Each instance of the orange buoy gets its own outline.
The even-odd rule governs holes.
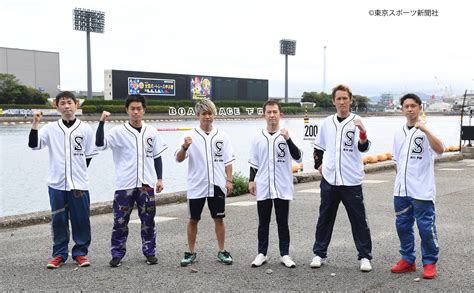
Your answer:
[[[364,156],[362,159],[364,165],[367,164],[369,159],[368,160],[368,156]]]
[[[293,173],[297,173],[299,169],[299,167],[297,163],[293,162],[292,167],[292,171]]]
[[[387,156],[384,154],[381,154],[377,155],[377,157],[378,161],[383,162],[381,161],[385,161],[387,160]]]
[[[387,160],[392,160],[393,157],[391,152],[386,152],[385,155],[387,156]]]
[[[455,145],[454,147],[453,145],[453,151],[460,151],[460,146],[459,145]]]
[[[378,159],[377,156],[368,156],[368,163],[373,164],[373,163],[377,163]]]

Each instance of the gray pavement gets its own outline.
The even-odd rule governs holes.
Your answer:
[[[419,290],[474,291],[474,247],[472,243],[474,234],[472,226],[474,218],[473,190],[474,159],[436,164],[436,174],[438,195],[436,201],[440,254],[437,279],[413,281],[422,276],[419,239],[417,235],[417,272],[402,274],[391,274],[389,268],[399,260],[398,247],[398,238],[395,231],[392,192],[394,170],[367,173],[364,185],[365,200],[373,242],[373,271],[369,273],[360,273],[357,255],[345,210],[341,204],[328,254],[330,262],[319,269],[310,269],[309,264],[313,256],[312,249],[316,219],[319,205],[319,182],[304,183],[295,185],[295,199],[290,206],[291,255],[298,266],[290,270],[279,263],[277,232],[273,217],[270,232],[269,262],[259,268],[251,268],[250,264],[257,252],[257,217],[255,200],[250,194],[228,199],[226,214],[227,233],[226,247],[232,254],[236,262],[228,267],[217,262],[217,250],[212,221],[206,208],[199,226],[198,241],[198,262],[191,267],[183,268],[179,266],[179,261],[187,248],[186,233],[187,212],[186,204],[171,204],[157,207],[157,246],[159,265],[148,266],[141,253],[140,224],[131,223],[126,256],[121,267],[112,269],[108,265],[112,214],[104,214],[91,217],[93,237],[89,255],[92,265],[86,268],[79,268],[69,259],[67,264],[56,270],[45,269],[51,253],[51,231],[49,223],[18,228],[0,229],[0,291],[13,290],[41,291],[45,290],[74,291],[239,291],[398,291]],[[135,211],[131,219],[136,220],[137,216]]]

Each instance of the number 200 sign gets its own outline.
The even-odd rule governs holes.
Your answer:
[[[313,141],[316,136],[318,132],[318,126],[315,124],[305,124],[304,127],[304,140],[309,140]]]

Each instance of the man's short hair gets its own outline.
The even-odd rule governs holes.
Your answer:
[[[205,99],[200,99],[196,101],[195,108],[196,115],[197,114],[204,112],[209,112],[213,114],[213,115],[217,115],[217,110],[215,104],[209,99],[207,99],[203,98]]]
[[[413,93],[409,93],[407,94],[406,94],[400,98],[400,105],[403,106],[404,101],[408,99],[413,99],[417,104],[421,106],[422,105],[422,101],[421,101],[420,97]]]
[[[338,85],[332,89],[332,98],[333,102],[335,99],[335,95],[337,91],[344,91],[348,93],[351,100],[352,98],[352,93],[351,89],[347,86],[342,84],[340,84]]]
[[[263,111],[265,114],[266,108],[266,106],[270,106],[277,105],[278,107],[279,112],[282,112],[282,110],[281,106],[279,102],[275,100],[270,100],[266,101],[263,105]]]
[[[71,99],[75,102],[77,102],[77,100],[75,96],[72,92],[66,91],[62,91],[56,96],[55,101],[56,105],[58,104],[60,99],[63,98],[67,98]]]
[[[130,103],[135,102],[139,102],[141,103],[143,108],[146,108],[146,99],[144,96],[140,95],[128,95],[126,100],[125,103],[125,108],[129,109],[128,108],[130,104]]]

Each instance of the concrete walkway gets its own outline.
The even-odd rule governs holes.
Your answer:
[[[319,205],[319,182],[296,184],[295,200],[290,204],[291,255],[297,264],[296,268],[290,270],[279,263],[277,232],[274,217],[270,232],[269,263],[259,268],[251,268],[250,264],[256,254],[257,238],[257,217],[255,199],[249,195],[229,198],[226,211],[227,237],[226,247],[234,257],[234,265],[226,266],[217,262],[217,251],[212,221],[206,207],[199,227],[198,242],[198,262],[191,267],[183,268],[179,266],[179,261],[187,247],[186,235],[187,211],[186,204],[170,204],[157,207],[157,247],[159,264],[154,266],[147,265],[141,253],[140,226],[135,211],[132,216],[126,256],[121,267],[112,269],[108,265],[112,217],[110,213],[91,217],[93,237],[89,255],[92,265],[86,268],[78,268],[70,259],[67,264],[56,270],[45,269],[51,253],[51,231],[49,223],[16,228],[0,228],[0,291],[40,290],[81,291],[228,291],[323,291],[332,290],[371,291],[420,290],[473,291],[474,263],[472,259],[474,252],[474,230],[472,226],[474,218],[473,190],[474,160],[462,160],[436,164],[437,192],[437,224],[441,251],[437,279],[413,281],[421,276],[421,269],[413,273],[399,275],[390,273],[390,266],[399,260],[397,235],[395,230],[392,192],[394,176],[393,169],[366,174],[364,185],[365,200],[373,242],[373,271],[369,273],[360,272],[349,223],[344,209],[341,204],[329,251],[329,263],[319,269],[310,269],[309,264],[313,256],[312,249],[316,219]],[[421,267],[419,239],[417,235],[417,265]]]

